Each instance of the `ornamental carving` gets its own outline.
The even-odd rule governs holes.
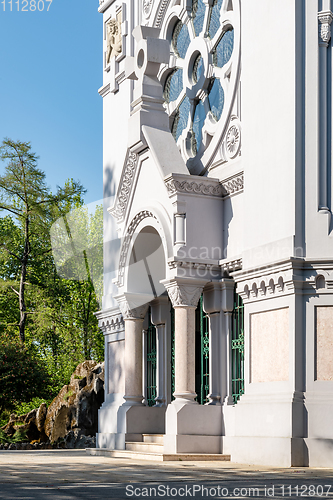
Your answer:
[[[205,182],[201,183],[189,181],[179,181],[173,178],[166,181],[166,185],[168,192],[169,196],[170,196],[176,193],[183,193],[203,195],[214,196],[221,197],[223,193],[223,189],[220,184],[215,183],[209,184]]]
[[[234,124],[229,128],[229,129],[226,136],[226,150],[229,158],[232,159],[236,157],[239,154],[241,141],[240,140],[240,130],[238,126]]]
[[[118,193],[115,206],[109,212],[118,220],[116,221],[120,223],[124,216],[125,211],[128,203],[134,179],[137,163],[138,156],[130,151],[126,160],[126,165],[123,171],[122,176],[120,180],[119,187],[119,193]]]
[[[137,307],[132,307],[129,303],[125,298],[121,298],[118,302],[119,308],[122,314],[124,320],[135,319],[144,319],[145,316],[148,309],[149,304],[148,303]]]
[[[113,18],[106,24],[107,45],[106,56],[106,64],[109,64],[112,58],[117,56],[121,54],[122,50],[121,24],[121,13],[117,14],[117,19]]]
[[[161,26],[165,16],[166,10],[170,2],[170,0],[162,0],[154,23],[154,27],[161,28]]]
[[[228,179],[227,179],[221,183],[224,194],[224,196],[228,196],[232,194],[234,194],[243,190],[244,188],[244,173],[242,172],[238,174]]]
[[[127,230],[126,235],[123,242],[120,254],[119,264],[117,285],[119,287],[123,285],[124,275],[128,252],[131,240],[136,229],[140,222],[146,218],[150,217],[156,220],[158,219],[149,211],[141,211],[134,217],[129,226]]]
[[[152,10],[153,4],[154,3],[153,0],[143,0],[142,11],[143,17],[146,19],[148,19],[150,16]]]
[[[202,286],[194,285],[186,285],[175,282],[174,283],[166,284],[167,291],[170,299],[172,303],[173,307],[182,306],[197,307],[197,305],[203,289],[203,284]]]
[[[327,47],[329,42],[331,38],[331,25],[333,17],[333,16],[332,12],[328,11],[318,12],[318,19],[320,24],[319,27],[319,34],[321,41],[324,45],[325,46]]]

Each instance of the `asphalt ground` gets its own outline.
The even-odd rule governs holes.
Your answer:
[[[284,498],[295,499],[300,497],[313,498],[333,498],[333,469],[294,468],[288,469],[251,466],[222,462],[160,462],[119,459],[87,455],[84,450],[34,450],[32,451],[0,451],[0,499],[63,500],[83,499],[92,500],[98,499],[185,498],[195,498],[199,499],[222,498],[230,499],[241,498]]]

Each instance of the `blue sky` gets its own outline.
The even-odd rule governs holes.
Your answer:
[[[22,8],[28,3],[28,8],[34,8],[34,0],[19,0],[19,12],[17,1],[12,0],[12,12],[9,0],[0,0],[0,143],[5,136],[15,140],[31,142],[32,150],[40,156],[39,166],[46,174],[46,180],[53,191],[57,185],[63,185],[67,178],[79,179],[88,191],[85,197],[86,204],[102,199],[102,100],[97,91],[102,84],[102,15],[97,12],[99,0],[53,0],[52,4],[44,0],[44,10],[23,12]],[[0,161],[0,173],[4,172],[4,164]],[[43,8],[43,1],[40,0],[39,9]]]

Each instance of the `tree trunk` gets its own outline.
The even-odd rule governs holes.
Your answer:
[[[22,260],[20,281],[19,296],[20,321],[19,324],[19,334],[21,342],[24,343],[25,341],[25,328],[27,316],[25,302],[25,285],[27,269],[27,265],[29,252],[29,221],[28,216],[25,221],[25,240],[24,251]]]

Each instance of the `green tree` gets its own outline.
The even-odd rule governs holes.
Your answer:
[[[49,229],[53,220],[58,216],[62,206],[74,200],[85,191],[80,183],[72,182],[66,184],[64,188],[59,187],[55,195],[50,192],[45,181],[45,174],[37,166],[38,157],[32,152],[30,143],[16,142],[5,138],[0,149],[0,158],[7,162],[4,175],[0,176],[0,209],[12,215],[17,225],[21,230],[22,240],[19,248],[13,248],[11,235],[4,234],[4,239],[0,242],[0,246],[7,256],[15,260],[19,268],[19,274],[15,283],[8,281],[8,285],[17,296],[19,307],[19,334],[21,342],[25,342],[25,330],[27,318],[27,312],[25,292],[27,281],[28,266],[33,267],[35,263],[45,255],[51,252],[51,246],[47,244],[49,240]]]
[[[36,355],[31,348],[29,349],[20,343],[15,343],[12,339],[10,335],[4,335],[0,342],[0,416],[4,409],[10,410],[15,408],[16,405],[24,401],[28,401],[36,395],[48,399],[54,395],[52,392],[52,382],[47,370],[46,366]]]

